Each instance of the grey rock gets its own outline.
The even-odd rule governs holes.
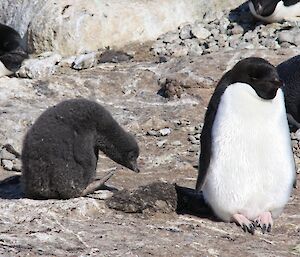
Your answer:
[[[175,56],[173,57],[177,57],[186,56],[187,55],[189,51],[188,47],[187,47],[183,45],[177,45],[173,46],[169,48],[171,53],[171,55]]]
[[[211,35],[210,30],[209,32],[206,28],[205,29],[203,25],[199,23],[195,23],[192,27],[191,31],[192,35],[196,37],[197,39],[202,40],[206,39]]]
[[[199,143],[197,139],[192,135],[190,135],[189,137],[188,135],[188,140],[193,144],[198,144]]]
[[[100,63],[114,63],[127,62],[133,58],[133,56],[129,54],[122,51],[111,50],[107,50],[102,53],[101,54],[98,61]],[[97,56],[96,59],[98,59]]]
[[[158,136],[161,134],[157,131],[153,130],[149,130],[148,132],[147,130],[147,135],[152,136]]]
[[[20,159],[14,159],[13,162],[13,166],[12,170],[16,171],[21,172],[22,167],[22,163]]]
[[[181,141],[177,140],[170,143],[172,144],[170,145],[175,146],[181,146],[182,145]]]
[[[156,145],[160,148],[164,146],[168,140],[161,140],[157,142]]]
[[[1,163],[4,169],[10,171],[12,171],[14,165],[12,161],[10,160],[6,160],[2,159]]]
[[[300,129],[299,129],[294,133],[293,134],[292,138],[296,139],[296,140],[300,141]]]
[[[231,32],[233,35],[238,34],[243,34],[244,30],[242,26],[237,24],[234,24],[232,30],[231,28]]]
[[[99,55],[95,52],[93,52],[91,53],[85,54],[77,56],[72,64],[72,68],[78,70],[86,69],[94,67],[97,63]]]
[[[177,32],[168,32],[162,35],[162,36],[158,38],[159,41],[160,39],[162,43],[172,43],[179,39],[179,36]]]
[[[294,43],[294,37],[293,33],[292,33],[289,31],[281,31],[280,33],[279,31],[278,38],[278,42],[281,43],[286,42],[290,43]]]
[[[58,67],[57,63],[58,64],[62,58],[61,55],[54,53],[46,53],[42,55],[41,55],[37,58],[29,59],[25,60],[22,65],[18,72],[16,73],[19,77],[24,78],[40,78],[47,77],[53,74],[54,74]]]
[[[104,200],[106,200],[112,197],[114,193],[112,191],[106,190],[100,190],[96,191],[88,196],[91,197],[95,199]]]
[[[163,128],[165,129],[160,129],[159,132],[161,136],[167,136],[171,133],[171,129],[169,128]]]
[[[200,150],[199,146],[195,144],[191,146],[187,151],[191,153],[199,152]]]
[[[16,159],[16,156],[13,154],[7,151],[6,149],[2,148],[0,151],[0,159],[12,160]]]
[[[175,187],[173,184],[164,183],[160,182],[156,182],[145,186],[142,186],[137,189],[130,192],[126,190],[119,191],[106,201],[106,205],[110,208],[129,213],[141,213],[146,211],[153,213],[158,212],[167,213],[174,212],[177,207],[177,195]]]
[[[182,25],[184,26],[180,27],[180,31],[179,36],[182,40],[189,39],[193,38],[192,37],[192,28],[190,24],[186,24],[188,25]]]

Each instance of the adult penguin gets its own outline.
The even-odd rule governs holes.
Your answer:
[[[271,23],[274,22],[279,22],[284,20],[295,21],[300,21],[300,0],[252,0],[250,1],[249,2],[249,8],[252,14],[257,18],[265,22]]]
[[[10,27],[4,24],[0,24],[0,77],[10,75],[17,71],[21,66],[24,59],[28,58],[27,50],[26,51],[21,37],[17,31]]]
[[[198,192],[202,191],[206,201],[221,220],[228,222],[232,221],[237,223],[246,231],[254,233],[256,226],[261,227],[263,232],[270,231],[273,224],[273,219],[280,215],[290,196],[295,178],[295,166],[285,108],[283,93],[281,88],[282,84],[279,78],[275,67],[265,60],[260,58],[251,57],[242,60],[223,76],[217,86],[208,105],[201,137],[201,151],[199,163],[199,171],[196,188]]]

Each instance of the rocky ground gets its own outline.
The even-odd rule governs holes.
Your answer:
[[[179,57],[168,55],[155,56],[149,49],[158,42],[142,46],[134,45],[123,50],[133,57],[118,63],[106,62],[100,63],[101,52],[67,59],[57,55],[48,53],[28,62],[20,71],[18,77],[0,77],[0,92],[1,104],[0,127],[1,164],[0,173],[3,180],[14,175],[18,175],[21,167],[17,152],[21,152],[23,136],[34,121],[43,110],[65,99],[77,97],[85,97],[103,104],[124,127],[135,134],[141,149],[141,153],[139,161],[141,173],[136,174],[116,164],[104,156],[100,156],[97,171],[100,175],[115,168],[119,171],[106,185],[125,190],[111,198],[111,191],[100,191],[88,197],[62,201],[56,200],[38,201],[22,198],[18,177],[3,181],[0,186],[0,255],[5,256],[188,256],[300,256],[300,189],[295,189],[283,214],[275,222],[274,228],[270,234],[262,234],[259,230],[253,235],[245,233],[234,224],[219,222],[208,210],[204,211],[195,208],[180,209],[180,214],[175,211],[178,206],[179,191],[183,190],[192,195],[196,180],[199,149],[199,139],[207,104],[217,82],[225,71],[230,68],[240,59],[251,56],[259,56],[265,58],[275,65],[300,52],[297,47],[279,47],[275,49],[231,49],[225,48],[191,55],[185,54]],[[298,133],[293,133],[292,138],[296,161],[299,167],[300,146]],[[145,205],[137,200],[137,195],[153,196],[150,205]],[[166,198],[154,194],[158,191],[163,192],[165,184]],[[193,204],[205,207],[200,199],[194,199]],[[112,199],[125,202],[125,207],[113,203]],[[131,196],[133,200],[130,207],[125,201]],[[176,183],[181,189],[176,191],[172,183]],[[144,208],[136,208],[138,203]],[[75,58],[81,58],[76,64]],[[226,31],[233,28],[227,26]],[[17,151],[12,151],[11,146]]]

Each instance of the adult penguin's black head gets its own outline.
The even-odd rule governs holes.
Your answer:
[[[238,82],[246,83],[252,87],[255,91],[258,96],[264,99],[273,99],[276,95],[277,91],[282,85],[275,67],[267,61],[261,58],[255,57],[250,57],[244,59],[240,61],[233,67],[231,71],[228,72],[228,83],[231,84]]]

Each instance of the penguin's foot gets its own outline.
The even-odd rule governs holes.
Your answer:
[[[81,196],[85,196],[92,193],[97,190],[101,189],[104,185],[104,183],[112,177],[116,172],[116,170],[114,169],[110,171],[103,177],[101,178],[96,178],[93,182],[88,185],[86,189],[82,192]]]
[[[255,226],[252,222],[243,215],[241,214],[234,214],[233,217],[233,221],[239,225],[241,226],[244,231],[244,232],[248,232],[252,234],[254,234],[256,226],[255,228]]]
[[[254,221],[256,226],[261,228],[262,232],[264,233],[267,232],[265,231],[270,232],[273,225],[273,223],[272,216],[270,212],[264,212],[255,219],[255,221]]]

